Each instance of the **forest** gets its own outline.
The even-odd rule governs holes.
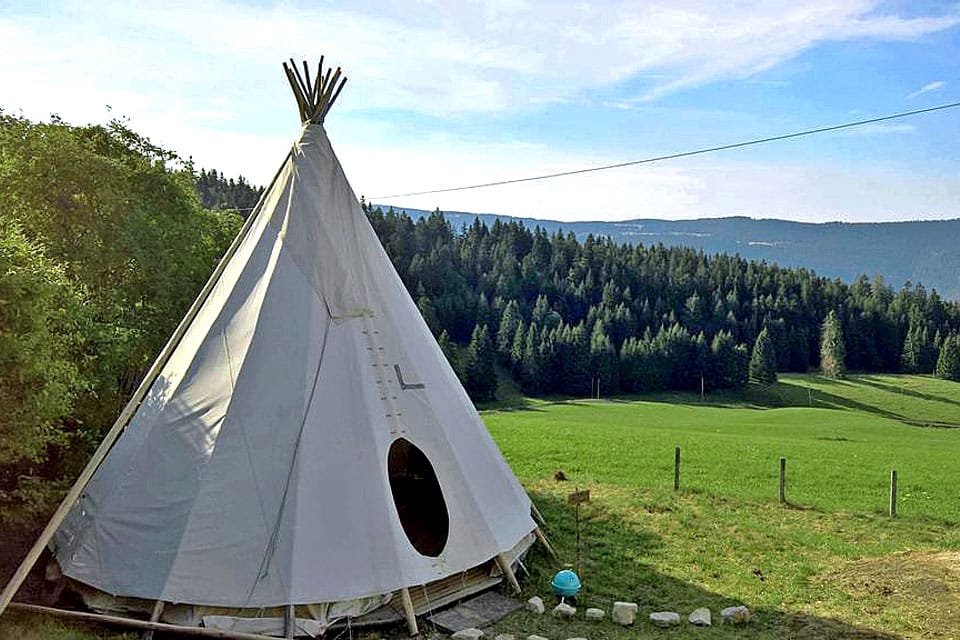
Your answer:
[[[739,387],[747,381],[759,335],[777,371],[806,371],[821,364],[821,334],[830,311],[836,315],[844,368],[857,371],[931,373],[937,368],[946,377],[955,377],[956,332],[960,326],[960,305],[910,282],[897,291],[881,279],[862,276],[852,283],[823,278],[806,269],[789,269],[724,254],[710,256],[691,248],[618,244],[608,239],[589,236],[581,243],[572,235],[497,220],[489,227],[479,221],[456,232],[439,211],[414,221],[405,213],[366,206],[368,216],[407,287],[475,401],[493,397],[496,363],[508,368],[526,394],[590,395],[594,379],[603,395],[661,390]]]
[[[743,386],[751,375],[761,383],[780,371],[803,371],[821,365],[821,346],[830,345],[829,360],[841,370],[931,372],[960,379],[960,306],[917,284],[897,290],[875,278],[846,283],[807,271],[682,248],[625,245],[593,236],[579,242],[572,234],[499,222],[454,229],[439,211],[415,222],[407,215],[364,205],[367,215],[423,315],[472,397],[477,401],[493,398],[498,377],[513,376],[525,394],[588,395],[598,380],[601,395],[676,389],[713,389]],[[73,127],[55,118],[43,124],[0,112],[0,407],[0,501],[45,509],[44,498],[58,491],[50,479],[73,477],[107,430],[242,224],[261,191],[244,180],[227,179],[217,172],[201,170],[116,121],[104,126]]]

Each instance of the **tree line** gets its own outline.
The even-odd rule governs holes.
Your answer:
[[[590,395],[597,383],[602,394],[741,387],[751,376],[760,381],[774,379],[776,372],[804,371],[821,366],[822,346],[827,344],[827,370],[837,376],[846,371],[938,373],[960,379],[936,363],[954,351],[960,322],[960,305],[910,282],[897,292],[879,277],[862,276],[852,283],[821,277],[808,270],[748,261],[734,255],[707,255],[692,248],[620,244],[590,235],[581,241],[572,235],[497,220],[490,227],[479,221],[456,231],[438,211],[415,220],[400,211],[364,205],[367,215],[411,295],[474,400],[492,399],[496,388],[495,367],[502,366],[528,394]]]
[[[36,479],[75,475],[115,418],[240,227],[242,220],[236,212],[212,211],[200,205],[197,176],[191,165],[115,121],[106,126],[71,127],[56,118],[46,124],[0,112],[0,408],[0,512],[5,502],[42,505],[35,492],[48,493],[51,485]]]

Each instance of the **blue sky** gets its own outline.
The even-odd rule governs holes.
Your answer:
[[[156,3],[0,2],[0,107],[37,119],[56,113],[75,124],[127,117],[133,128],[202,165],[266,183],[298,132],[300,123],[279,62],[289,57],[315,59],[322,53],[345,70],[349,81],[326,126],[356,193],[374,197],[614,163],[919,108],[960,100],[960,3],[777,0],[773,1],[569,2],[526,0],[306,3],[206,1]],[[960,109],[788,142],[544,182],[392,200],[402,206],[503,213],[559,219],[689,218],[728,215],[850,221],[960,217]]]

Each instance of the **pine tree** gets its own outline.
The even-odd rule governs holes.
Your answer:
[[[439,346],[446,357],[453,370],[462,381],[464,377],[461,368],[459,355],[456,346],[452,341],[447,331],[443,330],[437,340]]]
[[[522,317],[520,311],[519,306],[516,300],[510,300],[504,309],[496,341],[497,352],[500,357],[502,362],[510,362],[511,358],[511,353],[517,329],[522,321]]]
[[[936,377],[948,380],[956,381],[960,382],[960,336],[954,334],[942,339],[940,351],[936,366]]]
[[[495,368],[495,356],[487,325],[476,325],[473,331],[470,343],[468,347],[464,369],[466,389],[474,401],[492,400],[495,396],[497,382]]]
[[[832,378],[843,378],[846,372],[845,365],[846,354],[841,324],[834,310],[830,310],[822,326],[820,351],[822,375]]]
[[[766,328],[764,328],[757,337],[749,364],[749,376],[750,380],[763,384],[773,383],[777,380],[776,365],[776,356],[772,342]]]

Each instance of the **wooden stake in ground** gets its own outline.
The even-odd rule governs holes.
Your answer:
[[[897,488],[898,478],[897,469],[891,470],[890,479],[889,508],[889,513],[890,517],[897,517]]]
[[[675,451],[674,488],[674,491],[678,491],[680,487],[680,467],[681,451],[679,446],[675,446]]]
[[[779,468],[780,469],[779,480],[779,487],[778,496],[780,504],[785,504],[786,502],[785,488],[786,482],[785,478],[786,468],[786,458],[781,456]]]

